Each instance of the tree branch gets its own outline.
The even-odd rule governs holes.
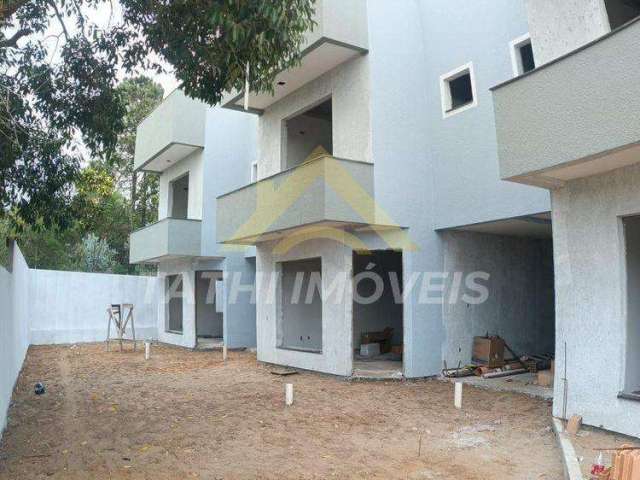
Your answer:
[[[19,39],[31,33],[31,30],[26,28],[18,30],[12,37],[0,41],[0,48],[7,48],[16,46]]]
[[[54,10],[56,16],[63,30],[66,40],[69,41],[70,37],[67,29],[61,14],[54,0],[48,0],[47,2]]]

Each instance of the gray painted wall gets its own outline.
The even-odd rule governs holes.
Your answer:
[[[251,291],[255,286],[255,258],[245,258],[245,249],[220,245],[216,243],[216,197],[250,183],[251,179],[251,164],[257,159],[257,120],[254,115],[217,108],[208,109],[206,123],[203,174],[203,203],[202,255],[220,258],[219,262],[201,262],[202,269],[224,270],[225,302],[223,315],[224,319],[225,341],[229,347],[254,347],[256,343],[256,319],[255,298]],[[234,281],[245,287],[233,298],[229,296],[229,291]]]
[[[625,388],[627,368],[626,341],[628,311],[626,307],[626,275],[623,232],[621,217],[640,214],[640,166],[636,165],[609,173],[569,182],[565,187],[552,191],[554,258],[556,277],[556,329],[558,349],[553,414],[562,416],[564,364],[564,342],[568,346],[566,359],[568,384],[567,415],[580,414],[586,424],[640,437],[640,402],[617,399],[617,394]]]
[[[455,366],[460,362],[464,365],[471,361],[473,336],[500,335],[518,355],[553,353],[555,349],[554,279],[552,241],[466,232],[445,232],[442,236],[444,242],[445,266],[444,271],[448,273],[443,304],[443,316],[446,329],[446,341],[443,347],[443,357],[449,366]],[[477,271],[485,272],[490,275],[488,281],[479,281],[488,288],[489,296],[486,302],[476,305],[461,301],[461,293],[472,294],[464,287],[464,279],[458,293],[454,272],[460,272],[464,275]]]
[[[512,76],[509,42],[528,31],[523,2],[511,0],[447,1],[424,0],[404,2],[402,8],[391,2],[369,2],[370,51],[368,55],[371,86],[371,130],[376,202],[398,223],[407,227],[410,238],[418,244],[418,250],[405,254],[405,279],[415,272],[440,272],[444,267],[443,247],[435,229],[469,224],[550,210],[548,192],[529,187],[501,182],[499,178],[492,104],[489,87]],[[405,304],[405,375],[412,377],[438,374],[442,366],[442,349],[446,336],[441,305],[422,304],[418,301],[419,289],[414,289]],[[443,74],[469,62],[473,62],[478,94],[478,106],[446,119],[442,119],[439,77]],[[402,35],[398,35],[397,25],[403,25]]]

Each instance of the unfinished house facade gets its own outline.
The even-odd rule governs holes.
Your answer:
[[[139,125],[136,138],[135,169],[160,175],[158,221],[132,233],[130,240],[130,259],[132,263],[152,263],[158,266],[158,274],[163,280],[164,295],[158,306],[158,339],[163,342],[191,348],[211,348],[224,344],[230,347],[255,347],[255,307],[246,291],[229,301],[227,284],[253,284],[255,275],[255,259],[241,251],[222,250],[215,240],[215,197],[221,193],[250,181],[251,168],[255,155],[256,121],[238,113],[209,107],[175,90]]]
[[[532,0],[527,4],[533,53],[541,66],[527,75],[499,85],[493,89],[499,152],[500,174],[504,179],[547,189],[551,192],[552,205],[557,334],[556,345],[557,354],[554,405],[554,416],[580,414],[584,423],[640,437],[640,314],[638,307],[640,276],[640,148],[640,18],[640,1],[570,1]]]
[[[246,112],[244,92],[229,92],[221,106],[257,119],[256,181],[217,197],[217,240],[223,244],[256,249],[257,352],[258,360],[346,376],[371,367],[357,353],[365,335],[385,335],[383,360],[374,366],[393,375],[421,377],[439,374],[445,361],[450,365],[469,363],[474,335],[501,335],[518,352],[553,352],[555,346],[553,257],[549,194],[541,188],[500,181],[491,86],[532,70],[537,62],[531,43],[525,1],[513,0],[381,2],[361,0],[317,0],[315,29],[308,34],[300,65],[277,75],[274,95],[249,93]]]

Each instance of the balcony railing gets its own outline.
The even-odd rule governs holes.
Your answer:
[[[201,220],[167,218],[135,231],[130,236],[130,263],[156,263],[160,261],[175,258],[201,256]]]
[[[501,178],[551,188],[573,179],[604,172],[640,161],[640,63],[638,53],[640,42],[640,18],[595,41],[522,76],[493,88]]]
[[[372,225],[375,219],[373,164],[325,156],[261,180],[217,198],[217,238],[219,242],[252,245],[304,230],[335,228],[341,229],[353,226]]]

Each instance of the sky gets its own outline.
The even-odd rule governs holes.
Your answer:
[[[120,4],[118,0],[114,0],[111,2],[104,2],[94,9],[84,9],[89,20],[99,26],[105,28],[118,23],[122,22],[122,13]],[[171,73],[159,74],[154,71],[146,71],[142,70],[137,73],[144,74],[152,78],[163,87],[165,97],[170,93],[178,86],[178,82]],[[62,27],[54,20],[52,20],[49,30],[45,33],[45,37],[50,37],[50,49],[54,52],[55,42],[54,37],[60,33]],[[77,28],[72,22],[66,22],[67,28],[72,31]],[[170,66],[165,64],[165,69],[170,70]],[[159,57],[155,56],[151,58],[157,61]]]

